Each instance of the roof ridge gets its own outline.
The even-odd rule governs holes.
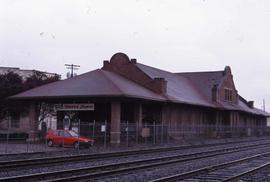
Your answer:
[[[113,85],[113,86],[117,88],[121,93],[122,94],[124,95],[124,93],[117,85],[116,83],[115,85],[115,83],[111,78],[106,75],[107,74],[105,73],[110,71],[102,70],[104,69],[97,69],[100,70],[103,75],[104,75],[106,79],[110,81]],[[116,74],[112,72],[111,71],[110,73],[114,74],[119,76],[121,75]]]
[[[175,74],[174,73],[166,70],[164,70],[154,67],[140,63],[135,63],[138,64],[139,64],[150,68],[158,70],[164,72],[171,74]]]
[[[206,101],[207,101],[207,97],[199,91],[198,87],[188,78],[183,76],[169,71],[163,70],[162,70],[158,68],[153,67],[139,63],[139,64],[144,66],[149,67],[152,69],[156,69],[156,70],[164,72],[165,74],[169,74],[175,76],[175,78],[180,79],[180,78],[183,79],[190,84],[190,85],[194,90],[201,98],[202,99]],[[167,94],[160,94],[166,98],[169,98]],[[212,104],[211,102],[210,104]]]
[[[191,72],[177,72],[173,74],[188,74],[201,73],[213,73],[224,72],[221,70],[219,71],[205,71]]]

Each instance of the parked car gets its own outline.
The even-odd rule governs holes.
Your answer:
[[[49,130],[47,133],[46,137],[47,141],[47,145],[50,147],[54,145],[61,145],[59,146],[68,145],[73,145],[74,148],[78,148],[81,146],[89,147],[94,145],[94,139],[83,137],[78,135],[78,133],[72,130]]]

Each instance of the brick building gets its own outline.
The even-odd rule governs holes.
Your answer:
[[[188,136],[187,128],[192,133],[205,134],[206,130],[206,126],[214,129],[207,134],[216,137],[223,137],[220,135],[230,134],[242,127],[248,128],[249,135],[256,131],[256,128],[265,128],[267,119],[269,114],[259,109],[255,108],[252,101],[247,101],[239,95],[234,83],[230,67],[226,67],[223,71],[207,72],[173,73],[138,63],[135,59],[129,59],[128,56],[122,53],[117,53],[108,61],[104,61],[103,67],[72,78],[38,87],[11,97],[11,99],[20,100],[28,104],[29,108],[28,116],[32,131],[37,131],[37,119],[39,111],[36,106],[41,103],[45,103],[50,106],[57,117],[57,128],[63,128],[67,111],[77,111],[77,116],[81,121],[90,122],[94,121],[99,122],[107,121],[110,125],[109,131],[111,144],[116,144],[120,143],[121,137],[121,123],[128,121],[137,125],[141,129],[147,124],[161,124],[166,126],[166,132],[173,138]]]
[[[42,71],[34,70],[22,69],[15,67],[0,67],[0,75],[6,74],[10,72],[12,72],[18,74],[24,81],[29,77],[30,77],[36,72],[37,72],[41,73],[45,75],[49,78],[50,77],[59,76],[61,76],[55,73],[51,73]]]

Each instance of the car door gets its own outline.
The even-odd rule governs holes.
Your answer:
[[[64,144],[67,145],[72,145],[74,142],[73,138],[69,132],[70,131],[63,131]]]
[[[53,136],[52,140],[53,138],[53,143],[57,145],[63,144],[61,143],[62,141],[62,137],[60,136],[60,132],[62,131],[55,131],[53,132]]]
[[[62,145],[66,145],[66,134],[64,130],[60,130],[62,131],[59,131],[58,139],[56,140],[58,140],[58,144]]]

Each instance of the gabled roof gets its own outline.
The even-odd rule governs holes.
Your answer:
[[[214,72],[195,72],[179,73],[175,73],[178,75],[186,78],[195,85],[196,89],[198,89],[203,96],[210,102],[212,101],[212,89],[214,85],[220,85],[223,80],[224,76],[224,72],[222,71],[216,71]]]
[[[200,90],[197,89],[192,82],[186,78],[173,73],[155,68],[145,65],[136,62],[136,66],[139,68],[149,76],[154,79],[160,77],[164,78],[167,82],[167,90],[166,97],[167,97],[169,101],[179,103],[185,103],[204,106],[213,107],[215,106],[205,98],[203,94],[200,93]]]
[[[119,96],[124,97],[138,98],[151,100],[164,101],[166,100],[166,98],[151,91],[121,76],[114,73],[103,70],[98,69],[75,77],[60,81],[55,82],[38,87],[10,97],[12,99],[19,99],[42,98],[51,98],[82,97],[103,97],[101,96],[115,97]]]

